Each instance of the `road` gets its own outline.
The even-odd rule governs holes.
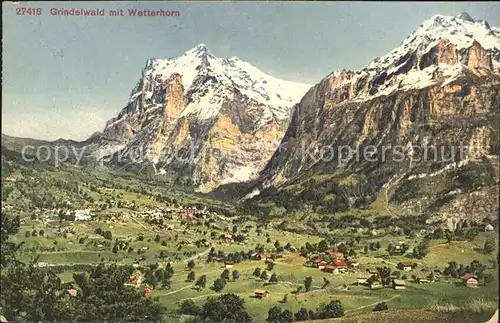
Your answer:
[[[183,290],[193,287],[195,285],[188,285],[186,286],[185,286],[179,289],[162,294],[154,294],[154,296],[165,296],[177,293]]]
[[[188,262],[191,260],[197,259],[197,258],[205,255],[208,254],[213,246],[212,244],[208,249],[200,253],[194,255],[190,257],[185,259],[185,260],[183,261]]]

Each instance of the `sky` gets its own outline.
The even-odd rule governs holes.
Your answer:
[[[60,138],[84,140],[97,131],[102,131],[107,120],[117,115],[127,102],[132,89],[136,84],[147,59],[175,57],[203,42],[218,57],[237,57],[252,64],[268,74],[285,80],[314,84],[333,71],[344,69],[360,70],[376,57],[382,56],[395,47],[424,21],[437,14],[454,16],[466,11],[475,19],[487,20],[491,26],[500,27],[500,4],[493,2],[250,2],[62,2],[29,2],[24,5],[22,1],[17,4],[3,2],[2,133],[14,136],[51,140]],[[111,10],[132,8],[173,10],[181,12],[179,17],[110,17],[54,16],[50,14],[50,8],[61,9],[82,8]],[[41,15],[16,15],[16,8],[41,8]]]

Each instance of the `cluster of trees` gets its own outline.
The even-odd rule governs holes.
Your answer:
[[[221,292],[225,287],[228,281],[229,283],[230,279],[230,272],[228,269],[224,269],[219,278],[218,278],[214,281],[212,289],[217,292]],[[234,281],[238,280],[240,276],[239,272],[237,270],[233,270],[232,275],[231,274],[233,281]]]
[[[104,238],[108,240],[112,240],[112,235],[111,231],[107,230],[108,231],[104,231],[100,228],[96,228],[98,229],[95,229],[94,233],[100,235]]]
[[[165,309],[155,299],[145,296],[143,292],[124,285],[134,270],[133,266],[99,265],[81,273],[74,273],[72,283],[64,283],[50,267],[39,268],[34,266],[36,260],[29,264],[23,263],[17,259],[17,253],[20,245],[9,241],[9,237],[16,234],[19,230],[20,222],[19,217],[13,218],[8,218],[2,213],[0,219],[1,224],[0,245],[1,251],[0,266],[1,274],[0,305],[3,315],[10,321],[138,321],[163,321]],[[74,297],[66,291],[70,289],[76,289],[77,293]]]
[[[425,257],[429,251],[429,240],[427,239],[423,239],[415,248],[414,246],[412,253],[414,258],[421,259]]]
[[[324,319],[335,318],[344,316],[344,309],[342,303],[338,300],[333,300],[328,303],[320,305],[315,311],[302,308],[294,314],[289,310],[283,310],[280,306],[275,306],[269,309],[268,313],[267,322],[278,323],[285,323],[297,321],[317,320]]]
[[[487,266],[481,263],[477,260],[473,260],[470,264],[465,266],[462,264],[458,264],[454,261],[449,262],[447,267],[445,267],[443,271],[443,275],[450,276],[455,278],[464,276],[466,274],[471,274],[476,276],[479,280],[483,280],[484,283],[487,284],[491,283],[494,279],[493,275],[489,273],[485,273]]]
[[[178,312],[180,314],[196,316],[191,322],[239,322],[244,323],[253,321],[251,317],[246,311],[243,299],[237,295],[230,293],[224,294],[216,298],[212,297],[208,297],[205,303],[200,307],[192,300],[186,300],[181,303]]]
[[[254,276],[261,279],[262,281],[266,281],[274,284],[278,283],[278,279],[276,273],[272,273],[270,277],[268,271],[272,271],[274,268],[274,263],[268,263],[268,268],[267,266],[266,270],[262,270],[258,267],[254,269],[253,276]]]

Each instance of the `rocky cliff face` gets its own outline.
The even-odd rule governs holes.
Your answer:
[[[310,86],[280,80],[265,74],[251,65],[236,58],[227,59],[214,56],[205,45],[199,45],[178,57],[164,60],[158,59],[148,60],[137,85],[132,92],[127,106],[114,118],[108,121],[100,140],[93,148],[93,155],[114,164],[141,167],[151,165],[158,174],[173,172],[181,182],[197,186],[202,191],[209,191],[221,184],[243,181],[255,178],[268,160],[282,137],[291,115],[291,109]]]
[[[249,196],[256,201],[284,194],[290,200],[329,200],[321,206],[333,212],[359,206],[365,207],[380,199],[411,212],[460,217],[498,215],[498,177],[500,97],[500,77],[499,68],[500,31],[484,22],[455,17],[435,16],[418,28],[397,48],[384,57],[376,59],[361,71],[341,71],[333,73],[309,90],[298,105],[282,142],[262,173],[259,183]]]

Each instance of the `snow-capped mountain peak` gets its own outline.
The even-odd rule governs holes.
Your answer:
[[[181,75],[185,96],[195,96],[187,100],[193,103],[184,110],[183,115],[194,114],[203,119],[215,118],[218,112],[212,109],[207,109],[207,105],[220,106],[221,101],[231,94],[228,88],[232,88],[258,103],[268,107],[261,124],[264,124],[274,118],[280,120],[288,118],[290,110],[294,103],[298,102],[311,85],[280,80],[265,73],[250,64],[235,57],[229,59],[216,57],[205,44],[199,44],[178,57],[167,59],[149,59],[143,72],[143,77],[131,94],[129,102],[133,102],[142,95],[147,99],[152,98],[154,104],[158,103],[161,98],[154,95],[154,89],[160,86],[174,73]],[[204,92],[210,92],[210,97],[199,94]],[[205,107],[200,110],[201,106]]]

